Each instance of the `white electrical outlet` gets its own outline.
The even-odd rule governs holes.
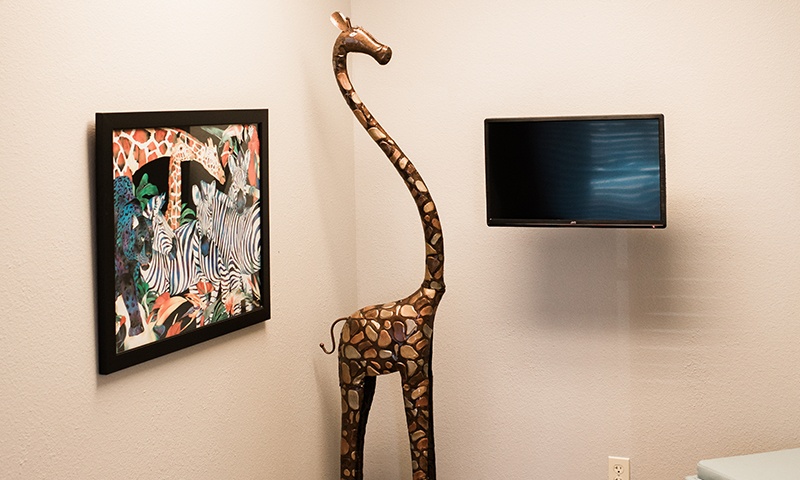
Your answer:
[[[630,480],[630,459],[626,457],[622,457],[608,456],[608,480]]]

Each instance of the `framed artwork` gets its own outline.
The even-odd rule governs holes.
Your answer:
[[[268,219],[268,110],[251,110],[108,113],[96,113],[96,182],[98,337],[99,373],[107,374],[269,319],[270,311]]]

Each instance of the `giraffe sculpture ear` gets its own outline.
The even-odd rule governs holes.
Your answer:
[[[352,29],[352,27],[349,18],[343,17],[340,12],[334,12],[331,16],[331,22],[341,30],[346,31]]]

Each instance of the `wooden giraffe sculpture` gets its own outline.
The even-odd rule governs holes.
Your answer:
[[[349,52],[366,53],[383,66],[391,59],[391,48],[379,43],[365,30],[351,25],[350,21],[337,12],[330,18],[341,31],[333,47],[333,68],[341,93],[357,119],[389,159],[403,179],[417,206],[423,225],[426,254],[424,279],[420,287],[409,296],[393,302],[365,307],[349,316],[335,321],[330,332],[334,345],[329,353],[335,348],[333,326],[343,321],[338,352],[340,385],[342,398],[342,421],[340,471],[341,479],[363,479],[363,454],[366,423],[375,388],[376,376],[396,372],[401,375],[406,417],[410,442],[413,480],[435,479],[435,468],[431,365],[434,316],[445,289],[443,276],[444,258],[442,231],[436,208],[428,189],[414,166],[366,108],[352,87],[347,70],[346,58]]]
[[[133,174],[144,165],[159,158],[170,157],[168,184],[169,193],[166,216],[168,224],[173,231],[179,227],[181,211],[181,163],[185,161],[197,161],[220,183],[225,183],[225,175],[216,150],[210,139],[207,145],[183,130],[171,128],[148,128],[144,129],[119,130],[114,132],[112,142],[114,165],[114,178],[124,175],[132,178]]]

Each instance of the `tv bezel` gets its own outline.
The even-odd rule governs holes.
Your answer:
[[[664,114],[652,114],[595,115],[575,116],[515,117],[485,118],[484,124],[485,175],[486,187],[486,218],[488,226],[555,227],[614,228],[646,228],[661,229],[666,228],[667,221],[666,214],[666,182],[664,124]],[[621,120],[654,120],[658,120],[659,140],[659,176],[660,218],[651,220],[605,219],[607,220],[556,219],[522,218],[501,218],[492,216],[491,194],[494,187],[491,176],[489,152],[490,148],[489,131],[489,125],[497,123],[522,123],[574,121]]]

